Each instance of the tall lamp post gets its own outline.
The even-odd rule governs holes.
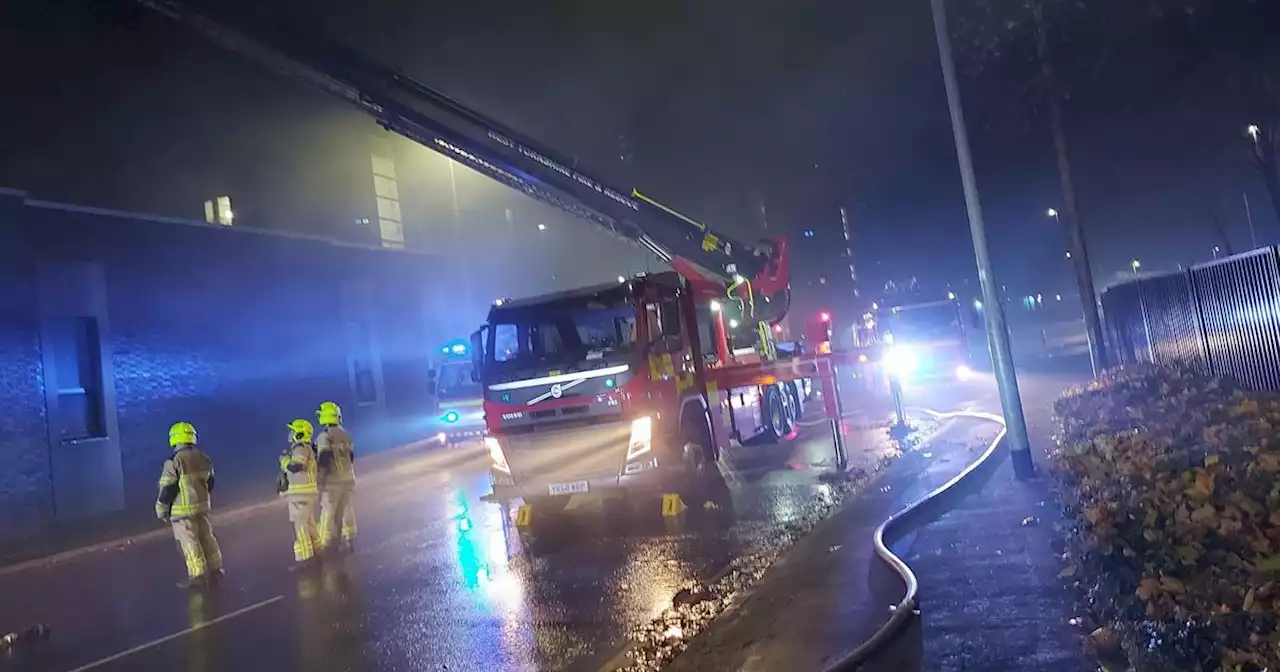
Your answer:
[[[1064,227],[1059,211],[1052,207],[1047,209],[1046,214],[1060,226],[1067,229],[1069,247],[1065,259],[1072,260],[1078,288],[1080,294],[1093,372],[1097,376],[1106,366],[1106,354],[1099,316],[1097,310],[1097,301],[1093,289],[1093,280],[1082,232],[1078,226]]]
[[[1035,473],[1025,419],[1020,399],[1003,306],[991,266],[983,218],[965,123],[943,0],[931,0],[933,20],[964,194],[982,295],[995,376],[1008,435],[1011,458],[1016,475],[1021,479],[1034,477]]]

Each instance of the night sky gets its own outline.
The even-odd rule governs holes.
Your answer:
[[[796,261],[798,285],[834,262],[825,255],[840,241],[838,207],[846,205],[854,222],[857,261],[868,288],[916,276],[928,288],[973,277],[973,264],[927,0],[601,3],[582,0],[443,3],[400,1],[272,0],[250,4],[345,42],[579,159],[619,186],[634,187],[747,240],[764,232],[759,203],[766,202],[768,230],[798,237],[810,227],[826,245],[806,246]],[[214,195],[231,194],[241,223],[346,237],[367,207],[369,137],[386,133],[343,104],[279,78],[124,0],[6,0],[0,8],[0,185],[26,189],[37,197],[201,218],[201,202]],[[1136,255],[1150,271],[1207,260],[1220,241],[1211,222],[1217,216],[1236,252],[1249,247],[1242,195],[1247,191],[1260,244],[1280,241],[1280,229],[1269,197],[1245,160],[1244,127],[1256,121],[1246,81],[1258,72],[1280,75],[1280,2],[1139,0],[1125,16],[1109,16],[1103,0],[1073,3],[1052,1],[1051,47],[1069,97],[1064,108],[1082,215],[1099,285],[1115,279]],[[1028,34],[1021,2],[954,0],[951,5],[983,200],[999,279],[1015,294],[1062,291],[1069,283],[1062,232],[1043,212],[1062,203],[1048,129],[1026,47]],[[591,257],[583,272],[561,280],[604,279],[645,264],[639,253],[470,174],[459,181],[460,199],[477,205],[450,254],[466,254],[503,225],[563,228],[566,259]],[[402,182],[442,185],[439,160],[410,161]],[[405,213],[410,227],[446,217],[438,211]],[[516,212],[514,221],[497,222],[492,206]]]

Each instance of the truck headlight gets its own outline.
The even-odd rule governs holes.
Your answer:
[[[505,458],[505,455],[497,438],[492,436],[486,436],[483,441],[491,460],[491,465],[493,469],[507,473],[512,472]]]
[[[626,457],[627,462],[650,451],[652,442],[652,419],[648,416],[633,419]]]
[[[910,349],[901,345],[895,345],[886,352],[885,361],[890,374],[903,378],[907,377],[920,369],[921,363],[919,357]]]

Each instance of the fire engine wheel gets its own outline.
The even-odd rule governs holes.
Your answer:
[[[704,422],[694,419],[685,421],[681,433],[681,438],[683,442],[682,457],[684,464],[684,497],[687,503],[698,503],[709,501],[716,495],[716,484],[724,485],[717,466],[717,459],[711,441],[709,429]]]
[[[793,429],[802,416],[802,408],[800,400],[800,395],[796,387],[797,383],[793,382],[784,383],[784,388],[789,404],[789,412],[788,416],[789,424]]]
[[[771,442],[779,441],[790,433],[791,428],[786,407],[783,401],[781,391],[776,387],[771,387],[766,391],[767,417],[766,439]]]

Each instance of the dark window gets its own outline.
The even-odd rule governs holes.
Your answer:
[[[97,320],[92,317],[61,317],[52,319],[49,332],[54,364],[54,385],[57,399],[55,423],[61,442],[106,436],[103,404],[100,341]]]
[[[358,403],[376,403],[379,399],[373,359],[372,336],[368,323],[362,320],[351,320],[350,325],[350,351],[351,371],[353,391]]]

